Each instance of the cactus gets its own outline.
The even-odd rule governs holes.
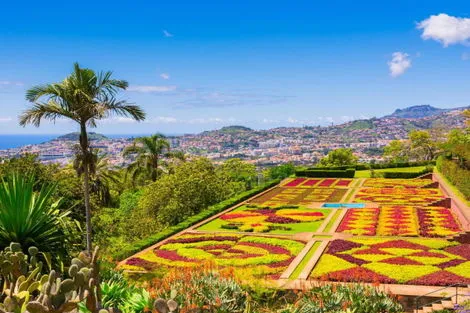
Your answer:
[[[27,254],[22,253],[20,244],[13,243],[0,253],[0,278],[3,282],[2,297],[3,301],[0,305],[0,313],[65,313],[77,309],[79,303],[84,301],[88,310],[94,313],[108,313],[100,307],[99,269],[97,260],[98,254],[98,247],[94,252],[90,257],[86,252],[80,253],[78,257],[73,259],[66,278],[62,278],[54,269],[47,275],[41,274],[43,263],[36,258],[39,252],[36,247],[30,247]]]
[[[165,301],[164,299],[158,298],[154,303],[154,310],[159,313],[172,313],[177,312],[178,308],[178,303],[177,305],[176,301],[172,300]]]

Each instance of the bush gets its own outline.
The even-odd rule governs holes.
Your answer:
[[[428,167],[423,170],[418,172],[384,172],[380,174],[385,178],[393,179],[396,178],[409,179],[418,177],[425,174],[430,173],[433,171],[433,167]]]
[[[296,171],[296,176],[299,177],[319,177],[324,178],[328,177],[337,178],[354,178],[355,174],[355,169],[351,168],[344,170],[330,170],[316,169],[312,168],[310,169],[304,170],[300,170]]]
[[[259,186],[251,190],[246,191],[231,198],[214,205],[202,211],[198,214],[192,216],[177,225],[166,228],[160,232],[139,241],[126,245],[118,252],[113,255],[113,258],[117,260],[122,260],[150,246],[175,234],[189,227],[210,217],[255,195],[256,194],[261,192],[278,184],[279,180],[270,182],[263,186]]]
[[[383,312],[394,313],[403,312],[403,308],[399,303],[384,292],[372,287],[357,284],[348,286],[344,285],[325,285],[313,288],[305,293],[290,312],[301,313],[307,312],[312,313],[335,312],[345,312],[366,313],[378,313]]]
[[[439,157],[437,163],[437,168],[457,189],[461,191],[464,196],[467,200],[470,200],[470,170],[465,169],[460,167],[457,163],[452,160],[447,159],[443,157]]]

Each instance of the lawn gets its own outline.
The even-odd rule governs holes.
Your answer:
[[[327,217],[332,211],[328,209],[311,209],[300,207],[262,207],[254,205],[245,205],[225,214],[214,220],[198,228],[197,231],[216,231],[239,232],[259,232],[277,234],[294,234],[304,232],[314,232],[320,227]]]
[[[375,173],[394,172],[406,172],[415,173],[423,171],[426,167],[427,166],[419,166],[415,167],[410,167],[398,168],[378,169],[374,170]],[[369,170],[360,170],[355,172],[355,178],[370,178],[371,176],[371,171]]]

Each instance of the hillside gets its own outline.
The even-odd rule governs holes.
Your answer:
[[[54,140],[61,141],[78,141],[79,139],[80,133],[78,132],[74,132],[72,133],[66,134],[58,137]],[[105,136],[94,132],[89,132],[88,134],[89,140],[93,140],[92,141],[96,140],[100,140],[109,139]]]

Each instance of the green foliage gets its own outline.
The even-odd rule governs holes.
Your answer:
[[[297,170],[295,173],[297,177],[320,177],[325,178],[323,177],[342,178],[353,178],[355,175],[355,169],[351,168],[352,169],[340,170],[331,170],[315,169]]]
[[[155,134],[147,137],[141,137],[134,139],[133,145],[125,148],[123,152],[123,156],[132,158],[133,162],[127,167],[127,172],[131,177],[133,184],[142,183],[149,180],[155,182],[161,175],[161,174],[169,171],[169,165],[167,160],[174,159],[184,160],[185,158],[183,153],[170,151],[170,144],[164,135],[159,134]]]
[[[60,201],[52,203],[52,199],[55,189],[55,185],[42,185],[38,192],[34,192],[35,182],[33,177],[24,177],[16,174],[0,181],[0,247],[4,248],[9,246],[11,242],[18,242],[25,248],[35,246],[44,252],[49,252],[57,258],[60,259],[67,256],[67,250],[76,242],[77,224],[68,218],[70,211],[61,211],[58,209],[60,205]]]
[[[340,148],[336,149],[329,152],[328,155],[320,160],[319,165],[328,167],[331,166],[337,166],[354,165],[357,163],[358,159],[353,153],[352,149]]]
[[[324,285],[316,287],[304,293],[290,312],[297,313],[330,313],[339,312],[370,313],[379,313],[383,312],[392,313],[396,313],[403,312],[403,308],[397,301],[386,294],[386,293],[375,288],[364,285],[354,284],[356,285]]]
[[[461,191],[464,196],[467,200],[470,200],[470,170],[460,167],[456,161],[447,159],[441,156],[438,159],[436,164],[437,168],[457,189]]]
[[[217,174],[215,167],[208,159],[202,158],[197,158],[190,162],[186,162],[175,168],[173,173],[163,176],[157,181],[147,186],[143,190],[143,194],[139,202],[139,209],[144,211],[144,213],[153,215],[160,224],[164,226],[176,224],[208,207],[229,197],[235,193],[229,184]]]
[[[269,168],[266,176],[270,178],[271,179],[283,179],[295,174],[295,169],[296,171],[294,164],[290,163],[286,163],[288,164],[284,164],[272,167]]]
[[[422,160],[431,160],[435,159],[439,149],[439,143],[432,137],[430,132],[425,130],[414,130],[409,133],[410,146],[409,144],[409,152],[413,158],[419,161]]]
[[[113,259],[122,260],[150,246],[175,234],[199,222],[204,220],[213,215],[221,212],[226,209],[239,203],[261,192],[278,184],[280,180],[276,180],[262,186],[259,186],[251,190],[246,191],[231,198],[223,201],[210,207],[174,226],[168,227],[157,233],[149,236],[139,241],[128,243],[120,248],[117,252],[113,254]]]
[[[256,167],[252,164],[248,163],[237,158],[233,158],[228,160],[218,167],[217,170],[218,175],[225,181],[224,184],[230,184],[232,185],[231,189],[235,190],[235,192],[239,192],[250,189],[256,182],[257,178],[257,174]]]
[[[420,171],[416,172],[412,172],[402,171],[403,172],[395,171],[388,171],[380,173],[380,176],[384,178],[392,178],[390,179],[397,178],[401,178],[408,179],[415,178],[428,173],[432,173],[433,169],[433,166],[429,166],[424,169]],[[375,176],[378,177],[378,175]]]
[[[19,173],[26,176],[34,176],[37,184],[36,186],[42,185],[46,183],[51,183],[51,179],[53,180],[54,174],[59,170],[58,166],[53,164],[47,165],[43,164],[38,160],[38,156],[34,154],[26,154],[19,157],[1,160],[0,165],[0,178],[3,177],[4,178],[10,176],[14,174]]]
[[[395,163],[400,163],[407,162],[409,158],[408,153],[408,149],[407,145],[404,141],[398,140],[392,140],[384,149],[383,157]]]
[[[210,312],[225,313],[241,313],[245,312],[246,306],[247,294],[236,280],[230,277],[224,277],[214,271],[193,271],[190,273],[184,273],[171,280],[168,284],[168,288],[160,289],[156,294],[163,298],[175,300],[181,308],[188,308],[201,310],[205,308]]]

